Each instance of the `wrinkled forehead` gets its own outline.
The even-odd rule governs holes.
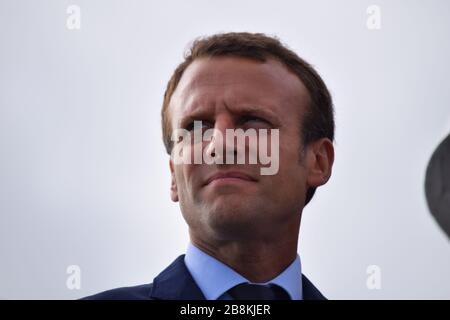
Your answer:
[[[211,58],[201,58],[192,62],[185,71],[177,87],[172,96],[169,106],[169,112],[172,116],[172,123],[175,127],[178,119],[197,110],[198,108],[209,109],[215,108],[221,104],[227,105],[231,110],[246,107],[256,107],[269,109],[275,113],[282,111],[277,109],[284,106],[293,104],[297,106],[303,101],[308,102],[308,94],[306,88],[297,76],[291,72],[278,60],[270,58],[263,62],[246,58],[234,57],[213,57]]]

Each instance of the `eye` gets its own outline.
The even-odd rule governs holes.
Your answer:
[[[210,124],[206,121],[198,120],[194,120],[190,122],[185,126],[185,127],[186,130],[190,131],[194,130],[196,125],[199,126],[200,129],[204,129],[208,127],[209,125]]]
[[[254,122],[266,124],[268,123],[265,119],[255,116],[249,115],[247,115],[243,117],[243,123]]]

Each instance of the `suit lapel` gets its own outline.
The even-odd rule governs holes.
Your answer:
[[[314,285],[310,282],[308,278],[302,274],[302,282],[303,296],[303,300],[327,300]]]
[[[154,279],[152,289],[150,293],[151,298],[165,300],[206,300],[200,289],[196,284],[184,262],[184,254],[178,257],[175,261],[164,270]]]

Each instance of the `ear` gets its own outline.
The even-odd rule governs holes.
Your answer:
[[[307,175],[307,182],[308,186],[313,187],[317,187],[326,184],[331,176],[332,172],[332,168],[334,161],[334,147],[332,142],[327,138],[323,138],[313,142],[308,146],[307,157],[307,166],[308,170]]]
[[[169,160],[169,164],[171,175],[171,185],[170,189],[171,197],[172,201],[177,202],[179,201],[178,193],[175,175],[174,170],[174,165],[171,159]]]

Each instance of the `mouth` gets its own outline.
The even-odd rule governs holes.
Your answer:
[[[204,185],[215,184],[220,184],[239,183],[243,183],[256,182],[257,180],[249,175],[241,172],[231,171],[229,172],[223,172],[217,173],[208,178]]]

